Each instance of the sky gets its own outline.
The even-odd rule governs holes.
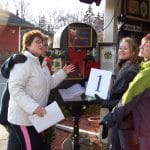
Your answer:
[[[28,8],[30,14],[35,14],[33,15],[40,16],[38,15],[42,13],[44,14],[50,11],[57,9],[63,10],[67,12],[73,12],[86,11],[88,9],[89,5],[81,2],[78,0],[25,0],[27,4],[28,3],[29,3]],[[15,15],[15,7],[13,1],[20,3],[18,2],[22,0],[1,0],[0,5],[3,9],[5,5],[6,7],[6,1],[8,6],[9,11],[13,12]],[[92,3],[93,12],[96,14],[101,11],[104,10],[104,1],[106,0],[102,0],[101,5],[97,7],[95,3]]]

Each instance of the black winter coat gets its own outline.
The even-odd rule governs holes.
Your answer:
[[[7,126],[8,124],[7,117],[8,109],[8,105],[10,97],[9,91],[8,88],[8,82],[5,87],[1,96],[0,107],[0,124],[5,125],[3,126]],[[2,64],[1,69],[1,73],[3,77],[8,78],[9,78],[9,76],[11,68],[9,67],[10,59],[9,57],[5,62],[6,63]]]
[[[10,72],[14,65],[18,63],[23,63],[27,60],[26,56],[25,56],[21,54],[15,54],[11,55],[2,65],[1,68],[1,73],[4,78],[9,78]],[[7,126],[9,124],[7,120],[8,108],[9,101],[10,97],[8,86],[8,82],[5,87],[1,96],[0,107],[0,124],[3,124],[1,125]]]
[[[124,61],[121,65],[120,69],[116,75],[116,79],[115,79],[111,89],[110,97],[108,101],[108,108],[110,108],[110,110],[115,106],[117,105],[125,91],[126,91],[129,85],[129,84],[133,79],[138,72],[139,70],[138,65],[133,64],[129,61]]]

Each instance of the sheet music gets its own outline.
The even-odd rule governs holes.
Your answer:
[[[46,111],[47,111],[46,115],[44,117],[40,117],[36,115],[33,115],[29,116],[29,118],[33,125],[37,131],[39,133],[50,127],[63,120],[64,118],[64,116],[59,106],[56,101],[52,103],[46,107]]]
[[[66,102],[69,101],[67,102],[72,101],[82,101],[82,100],[81,96],[76,96],[76,97],[68,99],[62,99]]]
[[[85,91],[85,88],[81,86],[81,85],[77,83],[78,84],[75,84],[70,87],[66,89],[60,89],[58,90],[60,94],[64,101],[65,100],[70,100],[68,99],[72,100],[70,99],[74,100],[80,98],[82,101],[81,96]]]

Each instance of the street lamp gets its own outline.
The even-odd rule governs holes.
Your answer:
[[[119,45],[119,42],[122,37],[123,39],[124,34],[123,33],[123,28],[126,20],[126,16],[122,14],[121,14],[117,16],[118,24],[118,41],[117,41]]]
[[[94,2],[95,2],[97,7],[98,5],[99,7],[101,0],[79,0],[79,1],[84,3],[91,4]]]

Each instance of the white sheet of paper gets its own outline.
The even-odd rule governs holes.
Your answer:
[[[79,98],[77,97],[81,96],[81,94],[85,93],[85,88],[80,85],[80,84],[77,83],[73,85],[66,89],[59,89],[58,91],[63,99],[64,100],[68,100]]]
[[[112,73],[113,72],[104,70],[92,68],[90,74],[89,79],[87,84],[86,93],[85,91],[86,95],[90,96],[94,96],[96,94],[100,96],[101,98],[106,99],[107,99],[109,88],[111,80]]]
[[[51,105],[46,106],[46,110],[47,112],[45,116],[44,117],[40,117],[36,115],[33,115],[29,116],[29,118],[33,125],[37,131],[39,133],[50,127],[63,120],[64,118],[64,116],[59,106],[56,101],[50,104]]]
[[[68,99],[63,99],[64,102],[77,101],[83,101],[81,97],[82,96],[78,96]]]

